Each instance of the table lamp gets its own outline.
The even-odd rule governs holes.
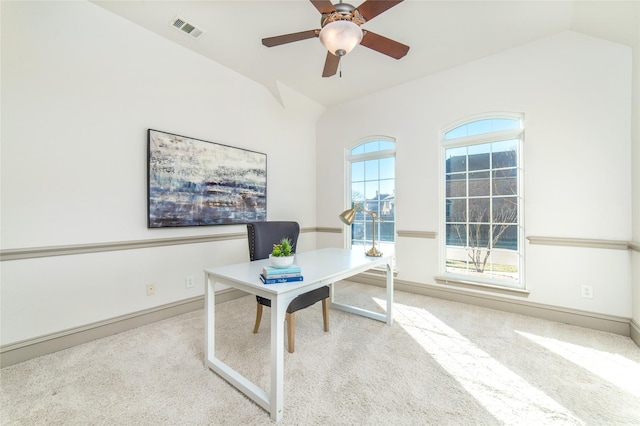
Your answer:
[[[372,248],[366,252],[366,256],[375,257],[379,257],[383,254],[375,248],[375,243],[376,223],[377,215],[376,213],[365,209],[359,205],[355,205],[355,206],[351,208],[346,210],[339,215],[340,220],[347,225],[351,225],[355,219],[357,211],[360,210],[372,216]]]

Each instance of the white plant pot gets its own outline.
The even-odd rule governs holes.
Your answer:
[[[279,268],[284,268],[288,267],[292,265],[294,261],[294,255],[288,256],[275,256],[269,255],[270,264],[272,267]]]

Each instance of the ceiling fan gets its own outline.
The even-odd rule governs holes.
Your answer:
[[[321,29],[316,29],[266,38],[262,38],[262,45],[271,47],[317,37],[328,50],[322,76],[329,77],[336,74],[341,57],[349,53],[355,46],[359,44],[394,58],[399,59],[405,56],[409,50],[409,46],[403,44],[367,30],[362,30],[360,26],[394,6],[402,2],[404,0],[365,0],[358,8],[346,3],[333,4],[328,0],[309,0],[322,15],[321,20]]]

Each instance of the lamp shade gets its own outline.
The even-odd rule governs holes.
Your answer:
[[[347,225],[351,225],[353,222],[355,218],[357,210],[357,207],[353,207],[353,208],[346,210],[339,215],[340,220]]]
[[[326,24],[319,33],[319,37],[322,44],[326,47],[328,51],[337,56],[343,56],[347,54],[357,45],[361,42],[363,35],[361,28],[356,24],[350,21],[342,20],[338,20]]]

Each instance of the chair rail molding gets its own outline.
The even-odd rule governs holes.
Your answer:
[[[638,250],[638,244],[632,242],[620,240],[592,239],[558,237],[531,236],[526,237],[530,244],[543,245],[574,247],[596,248],[622,250]]]
[[[399,237],[418,238],[433,239],[437,238],[438,233],[431,231],[424,231],[402,230],[397,230],[396,232]]]
[[[12,249],[8,249],[0,250],[0,261],[7,261],[46,257],[104,252],[122,250],[130,250],[186,244],[193,244],[242,239],[246,239],[246,232],[231,233],[165,238],[112,242],[82,244]],[[304,228],[300,232],[317,232],[317,228]]]
[[[0,250],[0,261],[6,261],[45,257],[114,251],[121,250],[127,250],[176,245],[202,243],[235,239],[246,238],[246,233],[226,233],[228,234],[208,235],[181,237],[126,241],[56,246]]]
[[[310,231],[306,231],[306,232],[312,232],[331,233],[341,233],[344,231],[340,228],[328,227],[317,227]],[[305,232],[305,231],[301,231],[301,232]]]

